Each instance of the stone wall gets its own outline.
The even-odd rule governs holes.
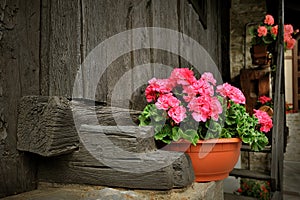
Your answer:
[[[263,19],[266,12],[266,2],[259,0],[231,0],[231,14],[230,18],[231,22],[230,32],[231,30],[230,39],[230,54],[231,76],[232,81],[240,74],[240,69],[244,68],[245,59],[244,54],[245,32],[247,32],[248,38],[247,36],[246,51],[246,68],[249,68],[251,66],[250,55],[249,51],[251,38],[249,37],[249,33],[245,29],[247,23],[255,22],[259,22]]]
[[[300,151],[299,147],[300,143],[300,125],[299,127],[300,119],[300,113],[291,113],[286,115],[287,117],[287,125],[289,129],[289,134],[287,139],[287,143],[286,150],[284,155],[283,178],[283,185],[284,195],[293,195],[288,198],[288,196],[286,198],[286,199],[290,199],[294,198],[295,199],[300,197],[299,187],[300,179],[299,175],[300,173]]]

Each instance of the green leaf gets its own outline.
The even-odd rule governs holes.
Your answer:
[[[179,130],[182,130],[178,127],[176,126],[172,128],[172,138],[174,141],[178,141],[179,140],[181,136]]]
[[[196,145],[196,144],[199,139],[199,137],[196,130],[192,129],[190,129],[186,130],[187,131],[181,133],[181,137],[189,141],[194,145]]]

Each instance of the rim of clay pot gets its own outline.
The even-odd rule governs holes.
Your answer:
[[[215,139],[199,140],[198,139],[197,144],[208,143],[237,143],[243,141],[239,138],[213,138]],[[187,143],[191,144],[191,142],[183,139],[180,140],[176,142],[172,142],[175,143]]]
[[[215,138],[215,139],[199,140],[196,142],[201,144],[204,143],[234,143],[241,142],[241,139],[239,138]]]

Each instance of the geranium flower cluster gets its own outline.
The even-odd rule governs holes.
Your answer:
[[[255,45],[268,45],[276,41],[278,32],[278,25],[274,25],[274,19],[272,15],[266,15],[264,21],[259,25],[250,30],[250,34],[254,37],[252,39],[252,44]],[[284,25],[284,38],[285,48],[288,49],[293,49],[294,45],[295,45],[296,41],[293,37],[294,33],[295,34],[300,31],[298,30],[299,29],[295,30],[291,24],[288,24]]]
[[[146,99],[149,104],[145,107],[142,113],[139,117],[140,125],[153,125],[155,128],[155,139],[169,143],[174,140],[176,141],[181,138],[188,140],[195,144],[198,139],[221,138],[239,137],[245,142],[250,144],[256,150],[262,149],[269,141],[262,132],[268,132],[272,126],[272,120],[267,114],[262,111],[256,111],[255,115],[251,116],[247,113],[244,105],[246,101],[245,97],[241,90],[227,83],[218,85],[212,73],[208,72],[203,73],[198,80],[193,71],[187,68],[175,68],[171,73],[169,77],[165,79],[159,79],[153,78],[148,81],[148,85],[145,90]]]
[[[262,97],[261,95],[258,99],[258,101],[262,104],[266,104],[270,102],[272,102],[272,98],[268,97],[264,95]]]
[[[167,111],[169,117],[173,119],[177,124],[183,121],[187,116],[186,111],[190,111],[194,120],[198,122],[205,122],[209,119],[212,119],[218,122],[219,116],[223,111],[221,103],[215,93],[216,81],[211,73],[207,72],[202,74],[199,80],[196,79],[193,72],[187,68],[175,68],[168,79],[158,79],[154,78],[149,81],[149,84],[145,91],[146,98],[148,102],[155,102],[155,105],[158,109]],[[240,103],[245,104],[245,98],[242,92],[237,88],[227,83],[223,83],[225,84],[217,86],[216,92],[221,96],[231,99],[236,103]],[[178,86],[181,86],[183,95],[181,101],[176,97],[172,90],[174,89],[178,89]]]
[[[249,179],[241,179],[240,186],[240,188],[236,191],[241,195],[250,197],[254,197],[255,199],[264,200],[270,200],[270,192],[271,190],[269,181],[265,181]]]
[[[260,126],[260,131],[265,132],[269,132],[273,126],[272,120],[267,113],[261,110],[258,110],[254,109],[254,114],[257,119],[258,119]]]

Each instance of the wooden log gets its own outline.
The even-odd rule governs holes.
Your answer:
[[[139,111],[128,110],[126,109],[91,105],[84,101],[73,100],[71,103],[66,98],[58,97],[29,96],[22,98],[20,108],[18,130],[18,149],[40,154],[49,158],[42,158],[39,168],[39,177],[41,181],[102,185],[114,187],[140,188],[143,189],[170,189],[176,187],[185,187],[193,182],[194,176],[191,162],[187,156],[181,153],[156,150],[153,134],[153,127],[123,126],[131,122],[136,121]],[[80,139],[79,147],[76,150],[78,140]],[[75,124],[72,117],[72,111],[76,122]],[[59,155],[69,153],[68,155]]]
[[[111,148],[111,145],[118,147],[125,151],[134,152],[145,152],[155,150],[156,146],[154,140],[154,134],[153,127],[149,126],[145,126],[141,127],[137,126],[100,126],[86,125],[82,125],[80,129],[79,135],[81,139],[81,141],[87,145],[91,145],[97,141],[102,141],[96,144],[103,144],[103,141],[108,141],[106,142],[112,144],[104,148]],[[104,144],[105,146],[108,144]]]
[[[78,148],[79,140],[76,128],[74,123],[73,116],[77,124],[85,124],[111,126],[117,125],[121,126],[128,125],[137,125],[140,111],[137,111],[100,105],[94,105],[87,101],[74,100],[71,102],[67,99],[63,97],[33,96],[27,96],[22,98],[19,108],[18,137],[18,150],[32,152],[44,156],[54,156],[71,152]],[[142,142],[138,138],[136,141],[136,145],[132,145],[132,148],[136,148],[138,152],[143,148],[143,144],[152,142],[146,141]],[[81,127],[77,127],[78,131]],[[127,130],[131,132],[135,130]],[[111,135],[111,138],[116,137]]]
[[[17,150],[32,152],[44,156],[54,156],[71,152],[78,148],[79,140],[77,132],[74,123],[72,113],[69,102],[66,98],[54,96],[53,97],[41,96],[26,96],[21,99],[19,109],[17,135],[18,139],[17,146]]]
[[[118,147],[104,140],[104,136],[99,130],[95,132],[97,126],[83,126],[79,134],[82,142],[78,150],[69,155],[65,155],[54,158],[48,158],[40,162],[38,178],[42,181],[64,183],[70,183],[100,185],[115,187],[120,187],[142,189],[169,189],[179,187],[184,187],[192,183],[194,179],[194,175],[190,159],[185,154],[174,152],[156,150],[145,153],[134,153],[120,150]]]
[[[133,126],[138,124],[138,117],[142,111],[131,110],[122,108],[107,106],[105,104],[97,103],[93,101],[85,100],[83,99],[71,100],[71,107],[73,112],[74,118],[77,123],[84,124],[94,125],[111,126],[119,125],[120,126]],[[97,121],[93,120],[96,115],[98,120]],[[81,127],[76,127],[79,128]]]

